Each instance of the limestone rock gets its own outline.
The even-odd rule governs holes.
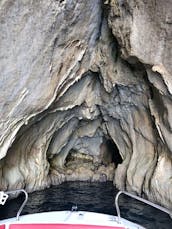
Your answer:
[[[52,184],[57,184],[67,180],[81,180],[100,181],[113,180],[116,186],[147,197],[170,208],[172,204],[172,145],[171,141],[172,131],[172,118],[171,114],[172,104],[172,82],[171,78],[172,70],[171,61],[172,31],[171,27],[172,21],[171,13],[172,5],[170,0],[147,1],[129,0],[110,0],[103,2],[99,0],[76,1],[72,0],[47,0],[33,1],[5,0],[0,2],[0,70],[1,74],[0,85],[1,89],[0,106],[0,189],[6,189],[25,188],[29,191],[45,188]],[[106,163],[102,164],[101,145],[106,144],[109,139],[114,145],[113,149],[105,152]],[[69,160],[70,152],[75,152],[82,156],[77,166],[77,160]],[[83,160],[91,157],[90,161]]]
[[[137,150],[136,157],[131,157],[128,168],[126,173],[127,177],[127,181],[130,185],[129,189],[138,192],[137,185],[141,188],[141,182],[143,185],[140,191],[145,193],[150,198],[164,203],[170,207],[172,194],[171,190],[172,184],[169,178],[171,175],[171,154],[172,150],[171,145],[171,138],[172,134],[171,129],[171,117],[170,112],[172,108],[171,91],[171,78],[172,70],[171,66],[172,28],[171,24],[172,20],[171,13],[172,6],[171,1],[153,1],[155,0],[147,1],[114,1],[112,0],[108,2],[111,6],[108,20],[114,35],[119,43],[122,55],[131,65],[136,67],[140,63],[141,63],[146,72],[146,83],[149,87],[150,93],[148,100],[147,110],[144,115],[144,119],[139,110],[137,121],[140,115],[143,124],[139,127],[140,131],[135,132],[135,134],[141,132],[144,127],[144,134],[141,134],[145,139],[143,144],[137,137],[135,140],[137,146],[141,145]],[[137,122],[135,118],[133,128]],[[166,171],[165,173],[162,165],[166,165],[164,167]],[[148,138],[149,143],[144,142]],[[140,180],[143,175],[144,181]],[[141,169],[137,170],[137,166],[140,167]],[[147,137],[144,135],[147,131]],[[137,157],[140,160],[137,162]],[[132,149],[132,156],[134,152]],[[145,152],[147,154],[143,156]]]

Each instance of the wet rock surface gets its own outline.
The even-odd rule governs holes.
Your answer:
[[[172,30],[171,5],[170,1],[121,1],[111,0],[103,2],[99,0],[91,1],[56,1],[52,0],[30,1],[25,2],[5,0],[0,3],[0,27],[2,32],[0,36],[0,68],[1,72],[0,125],[0,189],[7,189],[25,188],[29,191],[42,189],[52,184],[58,184],[66,180],[81,180],[100,181],[113,180],[116,186],[146,197],[168,207],[172,206],[172,171],[171,116],[170,112],[172,108],[171,83],[171,38]]]

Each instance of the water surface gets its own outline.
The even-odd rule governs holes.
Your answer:
[[[79,210],[94,211],[107,214],[116,215],[114,203],[115,196],[118,190],[114,188],[111,182],[103,183],[76,182],[75,182],[66,182],[58,186],[52,186],[51,188],[41,191],[37,191],[29,194],[29,200],[22,213],[22,214],[26,214],[39,212],[59,210],[70,210],[73,205],[77,205]],[[121,196],[120,199],[120,206],[121,212],[122,217],[140,224],[144,226],[149,229],[172,229],[172,221],[168,215],[157,210],[152,207],[148,206],[137,201],[127,197]],[[21,196],[16,199],[8,201],[6,205],[0,208],[0,219],[11,217],[15,216],[17,209],[20,205],[20,204],[24,196]]]

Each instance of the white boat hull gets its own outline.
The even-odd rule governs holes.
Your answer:
[[[92,229],[96,228],[97,229],[102,228],[102,229],[106,228],[113,229],[119,228],[120,229],[145,229],[145,228],[138,225],[122,218],[121,219],[121,223],[118,222],[118,217],[110,215],[98,213],[81,211],[53,211],[55,212],[50,212],[38,213],[21,216],[17,222],[16,218],[12,218],[0,221],[0,225],[6,225],[5,229],[7,228],[14,229],[25,229],[25,228],[29,229],[44,228],[59,229],[64,228],[68,229],[73,228],[71,229],[79,228],[77,229],[83,228],[88,229],[86,228]],[[48,227],[44,227],[45,224]],[[54,228],[53,226],[54,223]],[[11,225],[16,225],[14,226]]]

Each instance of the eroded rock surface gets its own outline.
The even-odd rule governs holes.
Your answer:
[[[1,72],[0,125],[0,189],[6,189],[25,188],[30,191],[47,187],[51,184],[58,184],[66,180],[80,180],[101,181],[112,180],[118,188],[123,189],[143,195],[168,207],[172,206],[172,157],[171,128],[172,118],[170,112],[172,108],[171,63],[171,40],[172,30],[171,5],[170,0],[165,1],[110,0],[104,2],[100,0],[61,1],[49,0],[33,1],[5,0],[0,3],[0,68]]]

